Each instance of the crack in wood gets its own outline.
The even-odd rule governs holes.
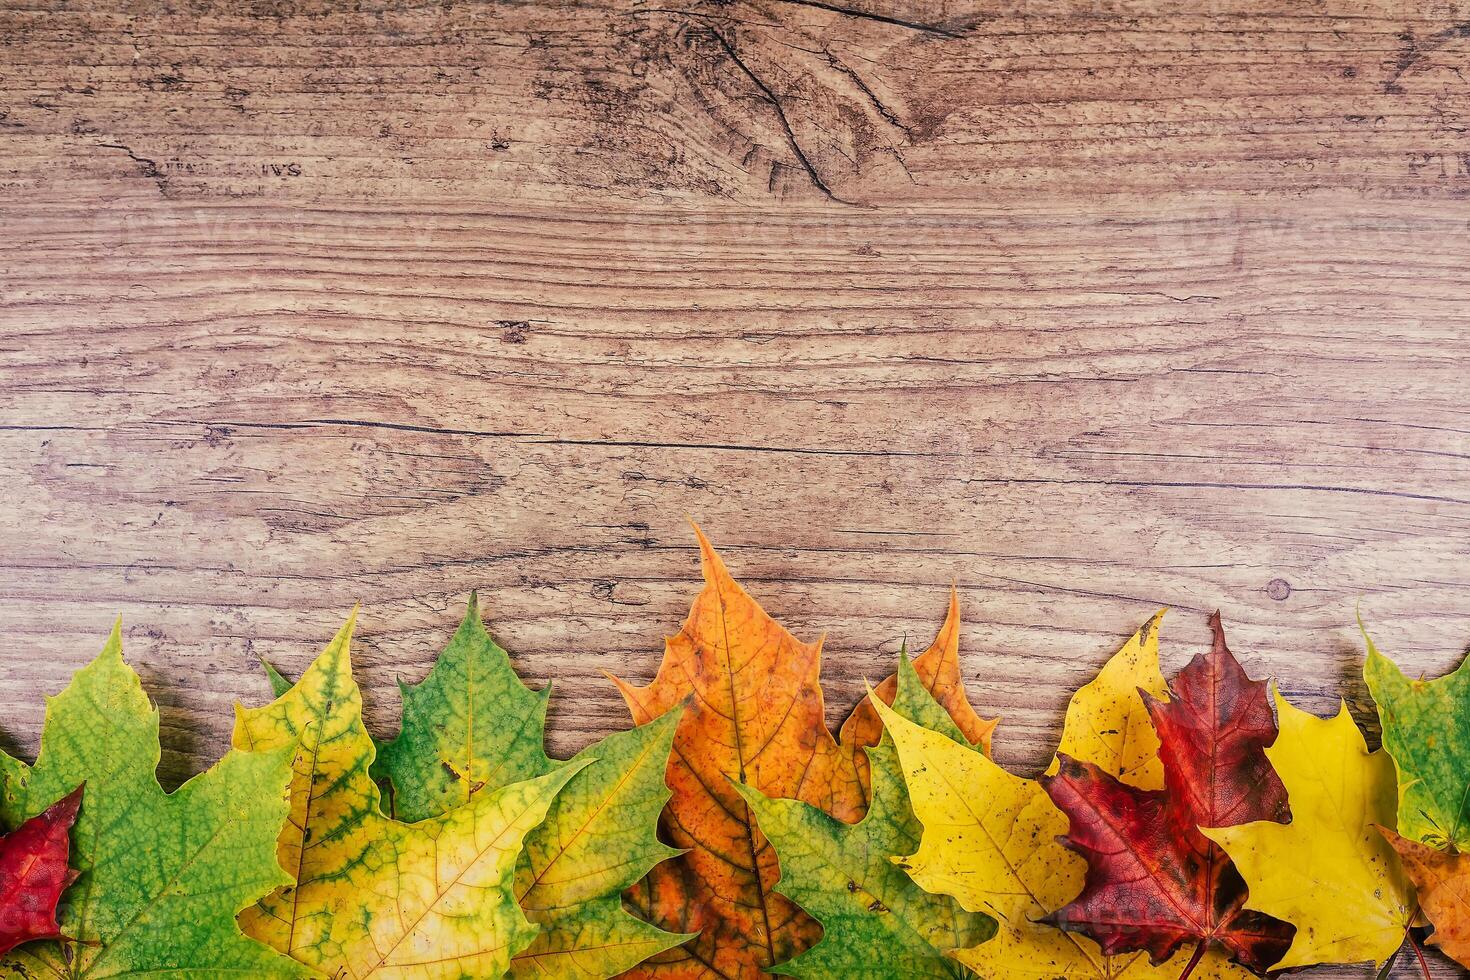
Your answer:
[[[761,93],[773,109],[789,146],[808,176],[812,184],[828,198],[838,203],[850,205],[854,203],[838,197],[823,179],[803,148],[788,118],[782,103],[773,91],[741,58],[729,40],[716,28],[706,26],[705,31],[714,38],[731,60]],[[770,185],[774,188],[775,178],[773,171]]]

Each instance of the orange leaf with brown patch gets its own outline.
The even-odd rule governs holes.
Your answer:
[[[1470,966],[1470,856],[1452,849],[1438,850],[1417,841],[1403,837],[1391,830],[1380,826],[1379,831],[1399,854],[1405,869],[1416,888],[1421,909],[1435,928],[1429,941],[1463,966]]]

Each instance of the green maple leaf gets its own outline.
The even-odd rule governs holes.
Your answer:
[[[401,731],[395,739],[380,744],[372,776],[392,794],[389,806],[395,818],[413,823],[467,802],[474,794],[550,773],[558,764],[544,752],[544,730],[550,685],[538,692],[526,687],[512,668],[507,652],[490,637],[480,618],[477,595],[472,593],[464,619],[426,678],[417,685],[400,684],[403,708]]]
[[[966,912],[950,898],[923,892],[892,860],[892,856],[914,853],[924,829],[911,809],[894,743],[886,731],[880,743],[867,749],[872,772],[872,802],[866,816],[855,825],[846,824],[802,801],[768,798],[755,788],[731,782],[753,809],[762,832],[776,848],[782,873],[776,888],[824,925],[821,942],[770,972],[797,977],[935,978],[949,980],[974,976],[948,954],[951,950],[977,945],[993,936],[996,924],[988,915]],[[911,719],[921,719],[960,744],[970,746],[947,713],[925,690],[906,654],[901,654],[894,710]]]
[[[621,894],[644,876],[652,866],[681,852],[656,839],[658,817],[670,795],[663,778],[680,712],[674,711],[638,728],[610,735],[572,758],[571,765],[588,756],[596,760],[570,781],[541,826],[529,835],[517,871],[515,892],[525,914],[543,929],[531,946],[513,961],[510,976],[522,978],[541,976],[600,978],[614,976],[657,953],[686,941],[692,936],[665,932],[629,914],[623,907]]]
[[[413,822],[438,816],[483,794],[569,766],[585,765],[555,798],[544,822],[528,835],[516,871],[514,894],[527,918],[541,928],[532,945],[514,957],[509,975],[607,978],[689,938],[660,930],[624,911],[620,895],[657,863],[679,852],[656,839],[657,818],[670,795],[663,779],[679,713],[674,711],[644,726],[606,737],[565,764],[551,759],[544,752],[544,727],[549,688],[533,692],[516,676],[506,652],[492,640],[482,623],[474,594],[460,626],[423,683],[402,686],[403,720],[399,736],[381,745],[371,773],[385,789],[385,807],[395,819]],[[272,670],[272,682],[279,696],[291,684]]]
[[[229,752],[218,764],[168,795],[155,777],[160,755],[158,714],[145,695],[137,674],[122,661],[120,630],[116,625],[102,652],[48,705],[40,753],[34,768],[0,753],[0,818],[9,826],[38,813],[83,782],[87,788],[73,833],[72,860],[81,877],[63,897],[61,927],[68,940],[35,944],[16,951],[0,967],[0,976],[92,980],[110,977],[167,977],[191,980],[231,977],[294,978],[308,975],[299,965],[241,934],[235,920],[237,912],[290,879],[276,861],[276,838],[286,818],[291,749],[264,753]]]
[[[1377,706],[1382,728],[1382,744],[1396,764],[1399,784],[1398,833],[1404,837],[1442,847],[1453,844],[1458,850],[1470,850],[1470,658],[1449,674],[1430,681],[1410,679],[1390,660],[1382,655],[1364,631],[1368,654],[1363,673]]]

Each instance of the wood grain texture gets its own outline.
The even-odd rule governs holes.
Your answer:
[[[965,608],[964,667],[981,713],[1002,715],[997,757],[1027,771],[1049,757],[1067,697],[1144,618],[1164,604],[1166,673],[1207,643],[1204,614],[1220,607],[1241,660],[1310,709],[1328,711],[1340,691],[1368,718],[1354,608],[1407,670],[1442,671],[1470,642],[1470,139],[1470,9],[1455,3],[1082,0],[1049,4],[789,0],[524,4],[259,2],[0,4],[0,295],[0,722],[6,746],[34,751],[44,704],[123,615],[127,650],[163,710],[166,778],[196,772],[226,745],[232,701],[266,698],[255,657],[300,669],[361,600],[359,670],[377,732],[397,724],[396,676],[422,677],[473,586],[528,680],[555,679],[553,746],[562,757],[627,720],[604,671],[646,681],[699,586],[690,516],[710,533],[736,575],[802,639],[826,635],[827,711],[835,724],[907,640],[928,643],[955,581]]]

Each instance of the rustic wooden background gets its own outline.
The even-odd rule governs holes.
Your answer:
[[[226,745],[231,702],[266,698],[256,656],[299,670],[360,599],[359,670],[377,731],[396,725],[395,677],[420,678],[475,586],[527,679],[556,681],[553,744],[566,755],[627,718],[602,670],[646,680],[698,586],[691,517],[708,530],[736,574],[801,638],[826,633],[828,714],[835,723],[907,639],[927,643],[957,582],[966,614],[965,664],[978,707],[1004,716],[997,756],[1028,771],[1048,758],[1066,698],[1149,613],[1166,604],[1166,672],[1204,645],[1204,613],[1220,606],[1246,665],[1324,712],[1343,691],[1366,718],[1355,607],[1391,656],[1430,673],[1454,664],[1470,639],[1470,143],[1470,7],[1399,0],[1061,0],[1045,3],[852,0],[524,3],[275,0],[113,4],[5,1],[0,12],[0,553],[0,725],[7,748],[34,751],[44,704],[123,615],[127,650],[163,710],[167,782],[203,767]]]

